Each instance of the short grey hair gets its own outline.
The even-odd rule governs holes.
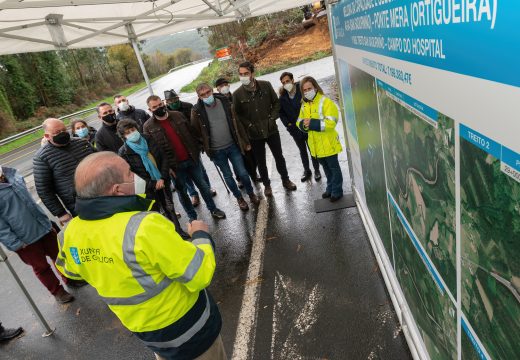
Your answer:
[[[105,151],[92,154],[83,159],[78,166],[75,173],[75,184],[77,196],[81,198],[93,198],[102,196],[106,196],[111,187],[116,184],[120,184],[124,182],[124,175],[121,171],[120,167],[114,164],[116,160],[125,161],[114,153]]]
[[[205,82],[198,84],[196,88],[196,93],[198,94],[200,90],[204,89],[208,89],[213,90],[213,87],[207,83]]]

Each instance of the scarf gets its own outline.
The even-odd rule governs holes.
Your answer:
[[[125,141],[128,146],[135,152],[140,156],[146,170],[152,179],[157,181],[161,179],[161,174],[158,169],[156,165],[152,162],[148,155],[149,151],[148,145],[146,139],[141,135],[139,142],[135,143],[127,140]]]

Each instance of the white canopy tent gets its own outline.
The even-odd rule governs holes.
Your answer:
[[[0,55],[20,53],[106,46],[131,42],[151,93],[152,91],[137,45],[137,40],[189,30],[276,12],[310,3],[310,0],[156,0],[140,1],[118,0],[0,0]]]

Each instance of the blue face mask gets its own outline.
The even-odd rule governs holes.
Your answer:
[[[88,137],[86,136],[90,133],[89,132],[88,128],[85,127],[75,131],[75,133],[78,137],[83,138]]]
[[[140,133],[138,131],[134,131],[126,137],[127,141],[135,143],[139,142],[139,141],[141,137]]]
[[[207,98],[202,98],[203,102],[207,105],[213,105],[215,101],[215,99],[213,95],[211,95]]]

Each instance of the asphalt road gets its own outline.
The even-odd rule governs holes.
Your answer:
[[[223,318],[222,334],[228,357],[234,359],[411,359],[357,209],[353,208],[318,214],[314,212],[313,202],[324,191],[325,181],[301,183],[299,179],[303,170],[296,145],[280,123],[282,144],[290,176],[299,188],[294,192],[285,192],[270,155],[268,159],[274,196],[247,212],[240,211],[234,198],[227,194],[212,164],[205,157],[204,162],[213,186],[218,192],[215,204],[227,213],[227,219],[214,221],[203,203],[197,209],[200,218],[208,222],[217,246],[217,267],[210,290],[219,305]],[[89,286],[73,291],[77,300],[67,305],[58,305],[15,254],[10,259],[49,322],[58,330],[51,338],[41,338],[43,331],[4,266],[0,266],[0,320],[7,326],[22,326],[27,330],[21,338],[0,346],[0,358],[5,359],[153,359],[153,354],[125,329],[99,298],[94,289]],[[289,69],[299,78],[308,74],[317,77],[325,92],[333,96],[335,92],[332,59],[328,58]],[[342,153],[340,157],[344,178],[344,190],[350,189],[346,154]],[[280,72],[263,77],[278,87]],[[261,195],[262,187],[256,186],[256,191]],[[180,208],[175,196],[175,207]],[[184,95],[186,100],[194,95]]]

